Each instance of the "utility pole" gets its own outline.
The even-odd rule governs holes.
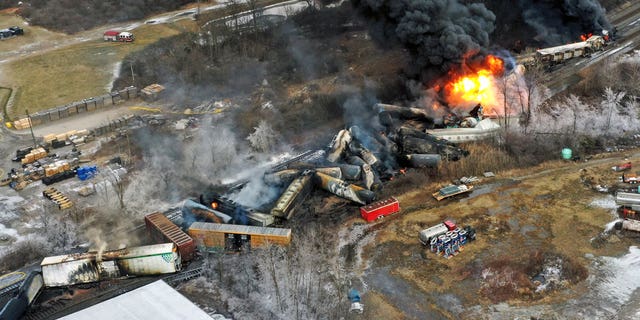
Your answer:
[[[25,109],[28,120],[30,130],[33,141],[34,149],[37,148],[37,145],[34,133],[33,131],[31,118],[29,113],[27,109],[26,111]]]

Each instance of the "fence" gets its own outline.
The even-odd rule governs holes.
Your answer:
[[[31,125],[35,126],[45,124],[50,122],[75,116],[82,113],[95,111],[110,107],[127,100],[137,97],[139,93],[137,87],[132,86],[97,97],[93,97],[79,101],[73,102],[69,104],[38,112],[30,115],[31,119]],[[29,128],[29,123],[27,117],[13,122],[14,127],[19,130]]]

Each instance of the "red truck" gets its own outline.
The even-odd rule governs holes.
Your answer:
[[[133,34],[129,32],[123,32],[111,30],[109,30],[104,32],[103,37],[104,41],[121,42],[132,42],[136,39],[135,38]]]
[[[617,172],[630,170],[632,167],[632,163],[630,162],[628,162],[623,164],[614,166],[612,168],[613,171]]]
[[[397,199],[392,197],[386,199],[375,202],[360,208],[360,212],[363,218],[368,222],[378,219],[382,218],[389,215],[394,214],[400,211],[399,203]]]

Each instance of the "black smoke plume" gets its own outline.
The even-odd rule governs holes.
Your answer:
[[[546,45],[557,45],[576,41],[580,35],[589,33],[600,34],[603,30],[612,31],[611,26],[606,17],[606,11],[597,0],[565,0],[561,1],[553,0],[518,0],[518,4],[520,8],[525,23],[533,28],[536,32],[535,39]]]
[[[489,44],[489,36],[494,29],[495,15],[482,4],[463,4],[456,0],[352,0],[354,4],[368,20],[370,27],[370,32],[373,38],[384,45],[394,44],[401,44],[409,50],[414,58],[414,70],[420,71],[433,66],[438,66],[442,71],[447,70],[452,63],[460,63],[464,54],[486,48]]]

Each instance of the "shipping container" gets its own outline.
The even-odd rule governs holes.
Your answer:
[[[183,262],[191,261],[194,257],[195,251],[195,243],[192,238],[160,212],[156,212],[145,216],[145,224],[150,235],[154,242],[160,243],[171,242],[175,244]]]
[[[288,245],[291,240],[291,229],[249,226],[227,224],[223,224],[200,222],[193,222],[189,228],[188,233],[194,240],[198,246],[206,250],[216,249],[235,250],[240,250],[248,247],[248,249],[261,247],[269,244],[284,245]]]
[[[390,198],[378,201],[360,208],[360,212],[363,218],[368,222],[378,219],[382,218],[385,216],[393,214],[399,212],[400,208],[398,200],[394,197],[390,197]]]

